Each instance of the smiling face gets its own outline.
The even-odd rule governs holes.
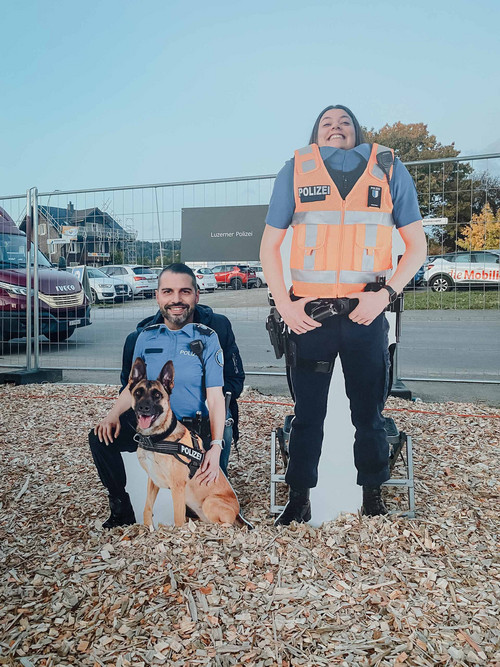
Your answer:
[[[195,305],[199,302],[199,290],[194,287],[193,282],[190,275],[168,271],[164,271],[161,275],[160,282],[156,294],[156,299],[161,313],[168,328],[173,330],[177,330],[188,324],[193,322]]]
[[[342,109],[330,109],[323,114],[319,123],[317,143],[319,147],[326,146],[348,150],[355,147],[356,135],[354,124],[350,116]]]

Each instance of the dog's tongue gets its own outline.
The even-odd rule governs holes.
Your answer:
[[[139,416],[138,420],[138,424],[140,428],[144,430],[145,429],[149,428],[153,420],[153,416]]]

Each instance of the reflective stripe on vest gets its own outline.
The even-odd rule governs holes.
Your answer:
[[[292,219],[292,226],[299,224],[302,224],[318,226],[319,224],[340,225],[341,223],[341,211],[319,211],[309,212],[295,212]]]
[[[386,275],[392,267],[391,253],[393,221],[392,212],[392,200],[387,176],[377,163],[377,155],[389,152],[387,148],[373,144],[366,168],[344,201],[323,162],[317,145],[313,144],[295,152],[294,188],[295,210],[292,220],[293,237],[290,264],[294,293],[298,296],[340,297],[362,289],[366,284]],[[383,164],[390,176],[392,172],[391,155],[385,157]]]
[[[309,283],[319,283],[328,284],[337,282],[337,272],[333,271],[325,271],[305,270],[292,269],[291,274],[292,280]],[[385,277],[386,272],[354,271],[340,271],[340,283],[353,284],[375,282],[380,277]]]
[[[315,225],[321,225],[325,224],[334,225],[340,225],[342,216],[340,211],[308,211],[304,212],[295,212],[292,219],[292,227],[298,224]],[[392,228],[394,224],[392,214],[376,211],[367,211],[363,212],[353,211],[346,211],[344,217],[344,224],[349,225],[355,224],[378,225],[388,226]]]
[[[325,271],[305,270],[291,269],[292,280],[303,282],[317,282],[326,284],[329,283],[337,283],[337,273],[334,271]]]
[[[347,225],[357,224],[370,225],[378,225],[387,226],[392,228],[394,224],[392,213],[381,212],[371,210],[373,211],[366,211],[362,212],[354,211],[346,211],[344,217],[344,224]]]

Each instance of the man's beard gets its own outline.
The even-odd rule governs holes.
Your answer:
[[[182,327],[192,316],[194,312],[194,306],[190,307],[183,304],[169,304],[169,306],[163,306],[159,308],[162,315],[167,321],[177,326]],[[173,315],[170,311],[170,307],[180,307],[181,305],[184,309],[184,311],[178,315]]]

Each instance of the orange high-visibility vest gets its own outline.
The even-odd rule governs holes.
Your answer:
[[[392,162],[388,178],[377,162],[377,155],[389,151],[394,155],[393,150],[373,143],[368,163],[365,170],[345,199],[343,200],[322,159],[316,143],[295,151],[294,183],[295,211],[292,219],[293,235],[290,264],[294,295],[301,297],[309,296],[327,298],[345,297],[351,293],[363,290],[366,284],[386,275],[392,267],[392,234],[394,223],[392,215],[393,205],[388,181],[392,175]]]

